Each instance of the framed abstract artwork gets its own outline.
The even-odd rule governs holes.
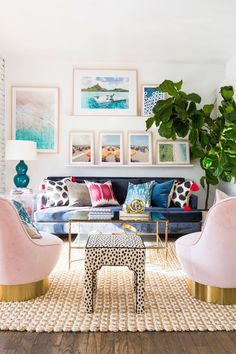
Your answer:
[[[18,140],[26,140],[35,141],[37,144],[37,148],[38,152],[49,153],[54,153],[58,152],[59,114],[59,88],[50,87],[12,87],[12,138]]]
[[[128,164],[141,164],[139,165],[148,164],[152,164],[152,135],[151,133],[139,132],[129,132],[128,135]]]
[[[166,99],[167,96],[166,93],[161,92],[157,90],[158,85],[156,84],[143,84],[141,87],[141,100],[142,104],[141,109],[141,115],[144,116],[153,116],[153,112],[152,111],[157,102],[157,101]]]
[[[104,165],[115,164],[123,164],[123,137],[122,133],[118,132],[101,132],[99,135],[99,163]]]
[[[69,133],[69,161],[71,165],[89,165],[94,164],[94,136],[93,132],[88,132],[72,131],[70,132]]]
[[[74,101],[73,105],[74,111],[74,115],[111,115],[128,116],[137,114],[137,75],[136,70],[121,70],[89,69],[74,69],[73,75]]]
[[[189,142],[187,141],[170,141],[166,140],[168,141],[157,141],[157,164],[189,164],[190,162]]]

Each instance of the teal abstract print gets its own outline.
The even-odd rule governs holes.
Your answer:
[[[55,88],[17,87],[13,87],[12,101],[13,119],[13,137],[18,140],[26,140],[35,141],[37,144],[37,148],[39,152],[57,152],[58,120],[58,108],[59,90]]]

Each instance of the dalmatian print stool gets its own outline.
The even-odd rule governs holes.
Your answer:
[[[93,296],[96,289],[96,282],[97,271],[103,266],[126,266],[134,272],[134,287],[136,294],[136,313],[142,313],[144,309],[144,296],[145,274],[145,246],[140,236],[127,234],[108,234],[97,233],[89,235],[85,250],[85,308],[87,313],[93,313]]]

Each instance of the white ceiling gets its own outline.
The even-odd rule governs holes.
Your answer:
[[[35,55],[69,57],[80,61],[133,62],[179,61],[184,62],[224,62],[236,54],[236,0],[95,0],[0,0],[0,53],[5,56],[14,55]]]

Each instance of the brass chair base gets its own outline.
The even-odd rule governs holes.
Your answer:
[[[191,280],[187,280],[188,290],[189,293],[194,297],[200,300],[212,303],[223,305],[229,305],[236,304],[236,288],[221,288],[204,285]]]
[[[49,288],[49,282],[48,277],[44,279],[39,281],[26,284],[12,285],[0,285],[0,301],[8,302],[23,301],[29,300],[45,294]]]

